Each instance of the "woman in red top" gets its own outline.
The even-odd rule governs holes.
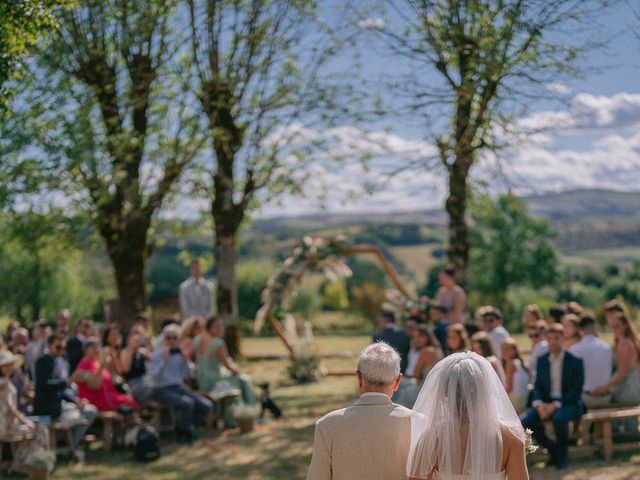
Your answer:
[[[87,400],[97,408],[100,412],[111,411],[115,411],[121,406],[127,406],[136,410],[138,406],[134,399],[129,395],[118,392],[110,372],[106,367],[107,362],[106,355],[101,351],[98,341],[90,340],[85,345],[84,356],[78,365],[76,371],[76,377],[78,380],[78,396]]]

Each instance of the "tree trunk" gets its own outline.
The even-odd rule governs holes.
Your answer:
[[[237,329],[237,320],[238,316],[237,305],[237,293],[235,273],[236,256],[235,247],[237,234],[237,230],[233,232],[228,232],[224,225],[219,225],[216,221],[215,258],[217,270],[217,285],[216,297],[218,314],[223,321],[226,328],[225,337],[229,353],[234,359],[240,354],[239,343],[239,337]]]
[[[114,269],[119,302],[122,306],[115,309],[119,314],[110,320],[117,322],[126,331],[135,320],[135,316],[146,309],[145,276],[146,261],[148,256],[146,245],[142,246],[131,244],[121,241],[122,248],[109,248],[109,253]]]
[[[468,282],[468,270],[470,243],[468,228],[466,221],[466,216],[468,185],[467,184],[468,168],[462,165],[460,161],[456,161],[450,168],[449,175],[449,195],[446,201],[446,210],[449,217],[448,240],[449,244],[448,249],[448,258],[451,265],[455,268],[456,274],[456,280],[459,285],[466,290]],[[471,160],[467,163],[471,166]]]

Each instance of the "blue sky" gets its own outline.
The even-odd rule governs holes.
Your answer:
[[[606,49],[589,51],[584,61],[587,71],[584,78],[562,79],[548,86],[550,90],[562,90],[565,103],[541,101],[528,104],[529,112],[519,121],[524,125],[549,129],[542,135],[537,135],[500,154],[499,162],[507,178],[497,175],[496,159],[488,155],[480,161],[473,172],[475,178],[499,189],[510,189],[525,194],[581,188],[607,188],[623,190],[640,190],[640,39],[634,36],[632,29],[640,33],[640,20],[634,18],[630,6],[637,4],[640,11],[640,0],[628,0],[611,9],[599,18],[601,28],[593,32],[594,36],[613,37]],[[329,166],[320,161],[311,166],[314,181],[306,185],[307,198],[282,197],[278,202],[265,205],[259,213],[259,217],[302,214],[324,210],[339,212],[411,210],[441,206],[446,194],[446,180],[441,169],[412,168],[391,178],[386,175],[389,164],[400,164],[412,158],[417,160],[433,153],[429,137],[421,134],[423,127],[413,118],[398,116],[365,126],[344,125],[329,132],[304,132],[311,137],[321,135],[334,139],[333,150],[322,155],[324,159],[337,155],[345,160],[337,166]],[[384,94],[380,76],[398,67],[391,56],[382,54],[379,46],[372,42],[362,48],[364,70],[372,84],[372,94]],[[372,151],[372,162],[365,169],[356,159],[357,148]],[[366,184],[377,187],[372,195],[364,193]],[[337,62],[347,64],[350,56],[346,55]]]

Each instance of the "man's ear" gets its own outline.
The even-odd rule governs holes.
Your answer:
[[[403,375],[404,374],[400,373],[394,383],[393,388],[393,392],[396,392],[398,389],[401,381],[403,377]]]

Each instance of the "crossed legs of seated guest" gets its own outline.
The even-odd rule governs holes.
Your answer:
[[[534,440],[541,446],[549,451],[551,463],[559,467],[566,467],[568,456],[569,432],[568,425],[569,421],[578,419],[580,415],[580,411],[578,407],[572,406],[566,406],[558,409],[553,413],[550,419],[554,429],[556,440],[552,441],[545,433],[544,425],[540,418],[536,409],[531,407],[522,418],[523,427],[530,429],[533,433]]]
[[[176,432],[181,440],[183,439],[188,440],[194,437],[194,426],[200,424],[204,424],[205,418],[212,410],[212,405],[210,401],[205,398],[195,394],[179,385],[166,386],[155,391],[155,397],[158,402],[164,405],[173,406],[176,410]]]

